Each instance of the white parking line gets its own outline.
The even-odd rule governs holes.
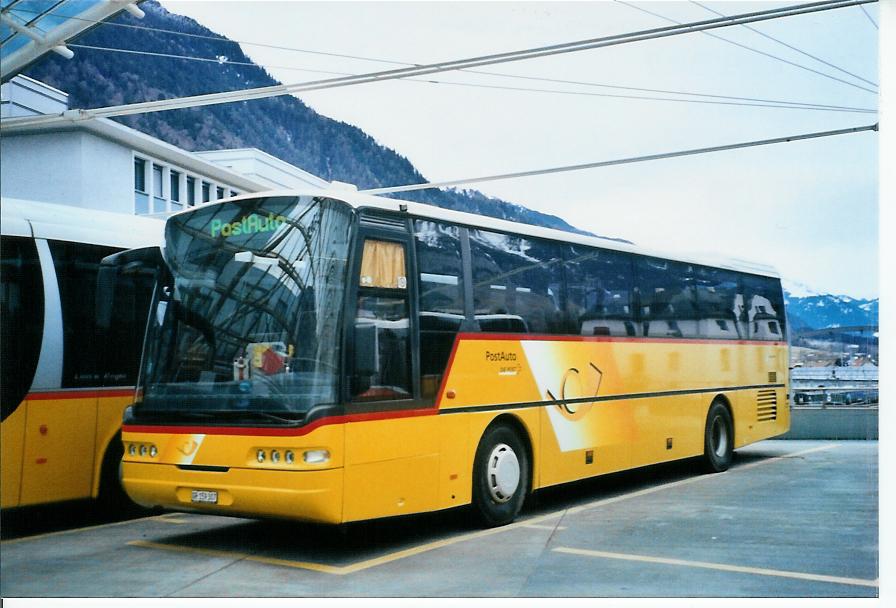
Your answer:
[[[590,557],[641,562],[690,567],[777,577],[868,587],[879,588],[879,580],[873,580],[788,571],[706,562],[676,559],[632,554],[628,554],[563,547],[553,548],[554,552]]]

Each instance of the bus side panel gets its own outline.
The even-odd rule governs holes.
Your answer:
[[[713,396],[698,393],[639,399],[634,411],[637,434],[633,447],[632,466],[638,467],[697,455],[703,453],[703,439],[706,416]],[[639,345],[644,358],[644,371],[641,382],[628,387],[630,391],[645,390],[649,392],[686,390],[695,387],[718,386],[734,376],[724,378],[718,369],[719,353],[717,344],[688,343],[679,341],[670,341]]]
[[[345,429],[344,522],[432,510],[436,508],[437,500],[439,465],[438,416],[426,415],[347,423]]]
[[[703,454],[703,438],[705,422],[711,398],[704,395],[685,395],[685,396],[653,398],[640,400],[634,410],[638,434],[632,450],[632,468],[634,468]]]
[[[470,503],[472,499],[472,464],[475,452],[475,444],[472,437],[470,416],[461,415],[444,415],[437,417],[440,459],[438,485],[438,508],[446,508]]]
[[[559,405],[540,408],[542,428],[538,467],[541,472],[539,488],[584,478],[609,473],[630,468],[631,444],[627,439],[630,426],[621,422],[631,418],[634,405],[631,401],[600,403],[587,413],[584,425],[598,430],[598,435],[591,441],[566,449],[561,445],[562,435],[558,436],[558,421],[562,419]]]
[[[783,384],[785,386],[754,389],[739,392],[735,399],[729,396],[733,403],[735,418],[735,447],[740,447],[757,441],[786,433],[790,428],[790,411],[788,399],[789,371],[788,367],[789,355],[787,345],[775,344],[750,346],[743,359],[743,367],[747,370],[746,379],[757,384]],[[770,381],[773,376],[775,381]]]
[[[27,416],[23,463],[23,478],[21,490],[21,505],[26,505],[88,497],[91,493],[92,475],[94,467],[97,400],[96,396],[65,398],[63,393],[55,393],[49,398],[32,398],[27,401]]]
[[[6,418],[0,426],[0,460],[3,464],[0,468],[0,508],[6,508],[18,506],[20,499],[20,495],[22,475],[22,462],[24,446],[24,439],[27,405],[27,401],[23,401],[15,411]]]

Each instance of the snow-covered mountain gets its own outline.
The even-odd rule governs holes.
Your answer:
[[[793,294],[789,289],[791,285],[785,285],[785,296],[788,319],[793,330],[809,328],[816,329],[856,326],[878,325],[879,299],[858,299],[843,295],[808,293],[802,289]]]

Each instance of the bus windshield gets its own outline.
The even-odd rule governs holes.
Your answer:
[[[352,217],[349,205],[322,197],[262,197],[213,205],[171,217],[166,226],[165,258],[171,272],[171,280],[158,286],[150,320],[141,381],[142,399],[137,406],[140,413],[181,414],[187,417],[231,414],[234,418],[299,420],[312,406],[337,401],[340,356],[339,335]]]

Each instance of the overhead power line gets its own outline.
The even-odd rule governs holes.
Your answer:
[[[768,99],[746,98],[671,91],[658,91],[660,92],[681,95],[690,95],[714,99],[695,99],[615,94],[523,87],[517,87],[465,82],[456,82],[428,79],[406,78],[400,81],[417,83],[539,93],[601,97],[606,98],[734,106],[863,113],[877,113],[876,109],[858,107],[831,105]],[[278,69],[345,76],[352,76],[358,74],[313,69],[305,67],[261,65],[251,62],[233,61],[223,57],[215,58],[198,57],[165,53],[76,44],[68,44],[73,48],[210,63],[230,66]],[[577,84],[643,91],[654,91],[649,89],[626,87],[550,79],[531,78],[534,80],[546,80],[554,82]]]
[[[741,26],[763,37],[821,63],[873,86],[878,87],[878,83],[872,81],[862,77],[854,73],[839,67],[829,62],[770,35],[758,29],[751,26],[742,24]],[[695,0],[691,0],[692,3],[710,12],[719,16],[727,16]]]
[[[307,49],[250,41],[231,39],[225,37],[192,33],[148,26],[87,19],[79,17],[66,17],[72,19],[107,26],[164,34],[245,46],[250,46],[308,54],[378,63],[407,66],[419,66],[419,63],[341,53]],[[578,81],[469,69],[457,71],[464,73],[523,80],[579,85],[583,86],[712,98],[772,104],[781,104],[843,110],[868,110],[863,108],[845,108],[841,106],[801,102],[710,94],[693,92],[657,89]],[[352,73],[265,64],[259,64],[252,62],[222,61],[218,58],[201,58],[150,52],[146,51],[147,55],[243,66],[255,66],[267,69],[276,69],[336,75],[358,75]],[[88,49],[140,54],[140,51],[74,44],[69,44],[73,47]],[[17,8],[17,12],[42,14],[25,8]],[[63,16],[52,12],[44,14]]]
[[[703,33],[706,35],[755,53],[771,58],[784,63],[821,76],[876,95],[877,91],[837,77],[786,59],[782,57],[772,54],[718,35],[713,33],[704,31]],[[639,11],[646,13],[672,23],[681,24],[681,22],[623,0],[614,0],[617,2]]]
[[[501,90],[569,95],[588,96],[616,99],[623,99],[715,105],[749,107],[845,112],[856,113],[876,113],[877,111],[871,108],[862,108],[841,106],[835,107],[810,104],[801,105],[787,103],[764,103],[691,99],[630,95],[588,92],[582,91],[568,91],[483,84],[440,81],[430,81],[415,79],[403,79],[407,81],[423,83],[428,82],[436,84]]]
[[[12,118],[0,122],[0,128],[64,122],[95,117],[111,117],[248,100],[404,78],[550,56],[684,34],[748,23],[849,7],[878,0],[830,0],[820,2],[768,10],[722,18],[566,43],[470,58],[316,81],[209,94],[83,110],[71,110],[58,115]]]
[[[511,173],[435,182],[378,188],[363,190],[363,193],[374,195],[395,193],[472,184],[516,178],[544,175],[657,160],[710,153],[736,149],[754,147],[841,135],[878,130],[878,123],[871,125],[835,130],[793,135],[782,137],[671,152],[619,159]]]

